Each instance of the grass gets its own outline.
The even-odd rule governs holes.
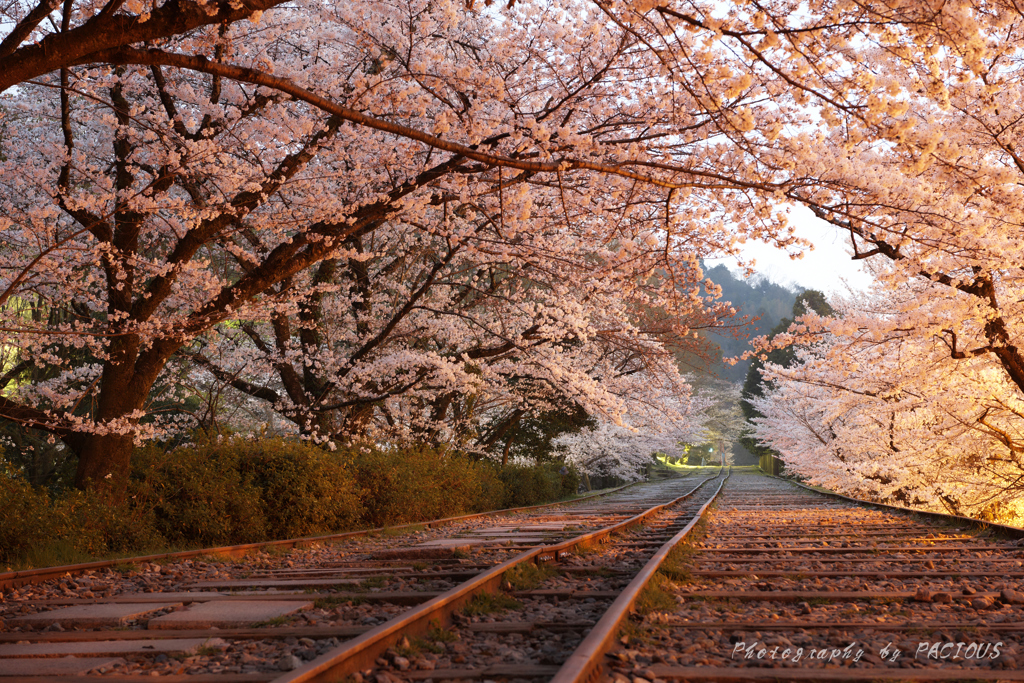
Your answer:
[[[315,599],[314,603],[314,607],[318,609],[327,610],[333,609],[349,600],[348,598],[336,597],[324,597]]]
[[[195,654],[199,656],[208,657],[222,653],[223,648],[218,646],[204,643],[195,649]]]
[[[584,542],[573,547],[572,552],[578,557],[585,557],[601,552],[600,543],[594,542]]]
[[[428,567],[428,563],[418,561],[411,564],[411,568],[416,571],[425,571]]]
[[[442,627],[439,622],[435,621],[431,623],[431,624],[427,634],[427,639],[434,642],[446,643],[458,640],[458,635],[452,631]]]
[[[606,578],[614,576],[617,573],[606,567],[598,567],[594,568],[587,568],[581,571],[568,572],[564,572],[564,575],[568,577],[579,576]]]
[[[280,626],[288,623],[291,621],[292,617],[288,615],[281,615],[283,616],[276,617],[262,621],[253,624],[253,627],[258,628]]]
[[[659,570],[659,573],[675,583],[685,584],[691,582],[693,578],[689,568],[674,564],[669,566],[666,562]]]
[[[537,588],[545,581],[558,573],[557,569],[546,563],[538,564],[531,562],[522,562],[503,574],[505,579],[513,590],[531,590]]]
[[[195,562],[203,562],[209,564],[215,564],[219,565],[230,564],[237,564],[240,562],[239,558],[233,557],[229,555],[220,553],[210,553],[201,555],[195,558]],[[286,554],[291,551],[289,550],[282,554]]]
[[[93,556],[76,549],[71,541],[66,539],[53,539],[48,542],[31,548],[21,562],[14,562],[8,567],[4,567],[7,571],[32,569],[38,567],[47,567],[71,565],[93,561]]]
[[[700,551],[695,544],[706,537],[709,517],[715,510],[717,506],[717,501],[709,507],[708,511],[694,526],[682,541],[671,549],[659,569],[659,573],[676,583],[688,583],[692,581],[691,569],[689,565]]]
[[[144,551],[146,555],[160,555],[193,550],[197,549],[195,545],[167,546],[148,547],[135,551],[116,551],[91,553],[76,549],[73,543],[68,539],[54,538],[38,544],[32,548],[23,556],[0,566],[0,572],[13,571],[23,571],[42,568],[62,566],[101,561],[129,560]],[[131,565],[131,562],[124,562],[123,565]]]
[[[388,583],[388,578],[381,576],[377,576],[375,577],[371,577],[363,580],[359,583],[359,587],[363,589],[378,588],[384,588]]]
[[[468,616],[478,616],[498,613],[502,613],[510,609],[518,609],[522,607],[522,603],[507,594],[498,592],[500,593],[482,593],[475,595],[463,609],[463,613]]]
[[[625,641],[624,644],[628,644],[637,643],[649,646],[654,644],[657,639],[657,634],[661,627],[660,625],[646,622],[637,622],[631,619],[626,619],[620,628],[619,633],[619,637]]]
[[[659,573],[676,583],[688,583],[692,581],[691,569],[689,564],[697,550],[688,544],[680,544],[672,548],[659,568]]]
[[[417,657],[424,652],[429,652],[435,654],[444,654],[445,648],[435,642],[418,638],[413,638],[403,637],[401,641],[393,648],[398,655],[408,659],[412,659]]]
[[[667,612],[676,611],[677,603],[673,595],[667,589],[668,579],[660,574],[655,574],[639,595],[634,606],[636,612],[643,617],[654,612]]]

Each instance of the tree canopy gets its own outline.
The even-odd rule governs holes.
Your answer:
[[[635,412],[653,426],[685,421],[691,394],[671,359],[703,329],[722,328],[733,313],[700,266],[700,259],[738,254],[745,240],[762,240],[799,254],[786,206],[801,203],[847,236],[854,259],[871,259],[894,308],[873,316],[862,335],[880,345],[901,343],[938,364],[931,387],[998,386],[1000,400],[979,398],[952,411],[1017,452],[1016,436],[992,417],[999,409],[1016,426],[1016,401],[1024,387],[1019,256],[1022,233],[1022,12],[1012,3],[780,1],[770,3],[533,1],[481,7],[443,0],[164,2],[47,0],[6,4],[0,52],[4,156],[0,161],[0,290],[6,359],[0,379],[0,417],[50,433],[78,455],[78,485],[118,489],[135,442],[209,421],[194,397],[230,394],[253,414],[270,411],[310,439],[426,439],[469,449],[501,446],[520,421],[563,405],[614,423]],[[852,335],[845,316],[791,334]]]

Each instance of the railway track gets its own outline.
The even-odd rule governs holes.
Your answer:
[[[433,527],[427,525],[276,553],[260,551],[232,561],[206,556],[101,569],[22,586],[5,594],[0,606],[0,683],[93,681],[100,674],[128,683],[159,677],[194,683],[347,681],[362,683],[462,680],[550,681],[554,683],[676,681],[1024,681],[1024,543],[958,518],[929,517],[842,500],[749,472],[709,474],[661,481],[573,504],[461,519]],[[645,589],[661,567],[665,573],[655,582],[670,595],[652,607]]]
[[[308,545],[287,552],[270,547],[221,548],[218,553],[156,558],[112,566],[94,565],[56,578],[44,571],[10,577],[0,605],[0,682],[93,680],[103,674],[125,682],[162,677],[199,683],[338,680],[364,681],[466,679],[578,680],[595,672],[618,627],[669,545],[678,541],[720,489],[727,474],[720,471],[697,477],[668,479],[575,504],[481,516],[365,536],[333,537],[330,543],[284,542],[281,546]],[[249,554],[237,559],[226,558],[243,550]]]
[[[707,522],[706,535],[690,544],[687,562],[675,578],[673,592],[679,608],[648,616],[624,645],[620,643],[609,660],[611,681],[635,683],[636,679],[674,681],[1024,681],[1024,541],[987,530],[961,518],[926,517],[825,496],[774,478],[736,471]]]

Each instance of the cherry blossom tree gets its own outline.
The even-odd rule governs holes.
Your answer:
[[[940,297],[952,320],[938,335],[953,360],[990,355],[1017,389],[1024,387],[1013,257],[1019,242],[1020,13],[1010,4],[929,7],[920,3],[779,2],[729,6],[712,3],[521,2],[502,8],[417,0],[275,3],[69,3],[7,6],[9,33],[0,44],[0,84],[17,87],[5,102],[1,301],[7,345],[18,349],[18,361],[5,374],[0,416],[47,430],[78,453],[80,487],[124,480],[133,441],[162,429],[151,408],[180,390],[172,360],[189,358],[224,383],[270,403],[310,433],[355,433],[372,423],[407,432],[442,429],[454,441],[480,438],[463,418],[487,375],[487,421],[500,427],[558,395],[615,416],[614,397],[629,362],[652,369],[661,345],[722,314],[701,312],[699,257],[734,253],[744,239],[762,239],[799,253],[782,202],[801,202],[849,234],[856,257],[890,260],[886,280],[895,290],[922,276],[958,294]],[[530,270],[514,301],[484,285],[498,264],[516,277]],[[663,330],[638,322],[649,310],[671,312]],[[25,387],[25,373],[41,364],[57,370]],[[402,340],[430,340],[403,358]],[[543,309],[521,305],[539,292]],[[380,276],[391,265],[408,280]]]
[[[586,476],[611,476],[630,481],[642,478],[655,453],[663,453],[672,457],[680,457],[687,442],[703,441],[706,434],[702,420],[707,417],[702,413],[713,406],[711,402],[698,397],[685,397],[690,400],[680,400],[665,396],[658,405],[649,404],[629,412],[630,422],[615,423],[609,420],[602,420],[594,427],[560,437],[554,442],[565,452],[565,459]]]
[[[123,485],[133,442],[162,430],[151,408],[181,389],[167,363],[183,354],[216,372],[237,373],[245,364],[218,356],[203,345],[245,334],[284,383],[295,345],[304,356],[303,396],[260,395],[308,426],[308,411],[350,401],[379,404],[365,378],[374,371],[369,352],[416,324],[435,357],[383,369],[381,391],[390,394],[419,377],[431,387],[411,401],[401,421],[410,426],[446,392],[463,399],[475,373],[473,354],[534,346],[521,371],[503,372],[503,410],[518,411],[525,398],[507,386],[541,385],[614,415],[616,396],[643,384],[630,365],[672,378],[658,345],[690,334],[689,323],[710,324],[722,311],[701,312],[699,256],[728,249],[735,240],[722,221],[768,201],[721,174],[694,167],[693,150],[718,154],[710,137],[717,123],[683,90],[669,109],[654,52],[620,31],[616,40],[582,30],[594,16],[524,6],[500,17],[467,17],[447,3],[366,3],[281,9],[261,20],[195,31],[157,49],[108,51],[98,60],[129,65],[100,69],[67,68],[24,85],[7,101],[8,155],[3,164],[3,302],[37,301],[32,322],[5,306],[7,343],[19,350],[19,361],[3,380],[13,388],[30,366],[49,365],[53,376],[0,397],[2,417],[48,431],[77,452],[79,486]],[[488,298],[517,297],[506,309],[491,305],[485,317],[463,316],[463,330],[434,329],[425,305],[453,295],[484,298],[487,268],[509,289]],[[315,386],[342,362],[366,361],[348,385],[324,394]],[[341,310],[356,328],[333,332],[315,323]],[[361,267],[396,271],[362,292]],[[776,235],[783,228],[768,214],[747,224]],[[707,191],[683,209],[677,202],[691,190]],[[738,157],[716,161],[720,169],[754,162]],[[455,317],[459,307],[448,301],[436,318]],[[328,338],[345,348],[319,351]],[[578,354],[570,346],[595,339]],[[650,311],[666,312],[653,326]],[[372,297],[390,297],[391,309]],[[692,141],[677,138],[683,125]]]
[[[109,0],[105,3],[44,0],[38,2],[15,0],[0,7],[0,19],[8,30],[0,42],[0,92],[76,64],[106,63],[96,53],[128,46],[165,40],[211,26],[226,26],[245,19],[257,19],[265,11],[283,3],[279,0],[239,0],[221,3],[185,0],[170,0],[161,5],[133,0]]]
[[[689,391],[673,362],[672,352],[696,342],[691,331],[719,326],[732,309],[693,304],[688,292],[665,289],[663,276],[647,277],[653,270],[675,268],[659,243],[633,245],[626,260],[607,250],[594,250],[592,240],[564,222],[558,204],[542,229],[542,209],[535,204],[533,229],[510,243],[486,223],[474,232],[466,256],[452,252],[450,239],[424,235],[409,226],[386,226],[358,247],[370,258],[320,264],[316,274],[335,291],[320,294],[295,316],[280,314],[271,322],[218,330],[208,346],[222,361],[201,350],[187,356],[242,393],[268,401],[309,435],[320,439],[413,438],[478,449],[509,442],[507,434],[519,421],[566,406],[578,406],[588,413],[619,420],[628,401],[643,399],[648,382],[666,382],[681,396]],[[558,263],[547,263],[543,254],[558,247]],[[662,302],[657,313],[642,307],[652,301]],[[677,271],[676,283],[693,277]]]
[[[943,5],[916,2],[852,3],[822,1],[797,5],[766,4],[725,6],[649,4],[609,7],[608,16],[650,44],[665,44],[665,68],[676,75],[695,63],[718,63],[720,81],[735,86],[743,104],[764,96],[778,108],[751,113],[750,132],[728,134],[732,142],[777,174],[789,170],[801,180],[778,188],[778,199],[805,205],[848,236],[854,258],[889,262],[884,281],[895,291],[921,277],[958,292],[948,299],[950,324],[940,333],[952,358],[991,354],[1017,389],[1024,389],[1024,360],[1018,347],[1020,304],[1014,293],[1018,270],[1014,259],[1021,241],[1021,104],[1024,89],[1020,59],[1024,16],[1013,2]],[[744,110],[728,101],[726,116],[742,117]]]
[[[922,337],[914,327],[893,331],[890,319],[911,315],[919,319],[943,317],[947,308],[948,289],[939,284],[920,281],[895,298],[890,291],[867,300],[841,302],[841,317],[827,320],[808,315],[801,321],[810,329],[827,326],[828,332],[796,352],[800,362],[788,368],[769,364],[764,373],[772,390],[753,402],[764,417],[754,419],[756,437],[780,452],[788,468],[820,484],[852,494],[922,508],[1017,522],[1024,511],[1019,504],[1024,470],[1020,395],[995,358],[984,355],[953,359],[941,335]]]

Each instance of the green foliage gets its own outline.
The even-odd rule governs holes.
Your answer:
[[[46,431],[32,428],[17,422],[0,418],[0,443],[6,460],[34,486],[49,486],[55,492],[72,481],[77,460],[72,451]],[[24,386],[41,384],[74,368],[79,368],[100,362],[86,346],[53,337],[46,343],[45,353],[35,352],[25,355],[23,349],[17,346],[0,343],[0,394],[7,395]],[[33,326],[51,329],[76,321],[81,322],[95,315],[82,301],[50,301],[41,295],[33,296],[12,296],[2,305],[8,314],[14,314]],[[93,399],[84,397],[69,412],[79,417],[88,418],[93,408]],[[89,395],[89,374],[85,372],[75,386]],[[43,410],[53,407],[47,399],[41,397],[34,406]]]
[[[668,589],[669,580],[663,575],[657,572],[640,593],[634,606],[636,612],[644,616],[654,612],[671,612],[676,610],[677,602]]]
[[[246,445],[242,439],[225,439],[219,442],[215,440],[167,452],[155,445],[139,450],[134,459],[130,492],[139,504],[152,506],[157,514],[157,528],[172,543],[205,546],[227,545],[232,541],[239,543],[253,542],[266,537],[267,525],[259,488],[243,476],[242,471]]]
[[[153,552],[168,548],[207,547],[339,532],[357,528],[397,525],[479,511],[549,502],[576,492],[579,477],[574,470],[561,476],[559,462],[537,467],[514,466],[501,469],[487,461],[477,462],[462,454],[427,448],[400,451],[356,446],[331,452],[301,441],[277,438],[251,439],[226,436],[170,450],[152,444],[135,452],[127,500],[115,502],[75,490],[50,491],[30,485],[23,470],[0,459],[0,562],[27,567],[73,563],[113,555]]]
[[[436,654],[441,654],[445,651],[443,647],[429,640],[420,639],[415,637],[411,638],[404,637],[393,649],[396,655],[411,659],[416,658],[424,652],[430,652]]]
[[[692,579],[691,567],[694,556],[700,552],[695,544],[706,535],[708,523],[707,516],[700,519],[687,535],[683,541],[671,549],[657,571],[668,579],[676,583],[689,583]]]
[[[558,574],[557,569],[547,563],[538,564],[531,562],[522,562],[506,572],[504,578],[513,590],[532,590],[536,588],[549,578]]]
[[[686,456],[686,464],[690,466],[716,465],[720,463],[722,454],[714,452],[712,444],[704,444],[699,444],[687,445],[685,450]]]
[[[494,508],[501,499],[501,486],[486,463],[476,462],[461,454],[423,447],[398,451],[356,446],[346,452],[353,466],[362,512],[362,521],[366,526],[380,527],[453,516],[463,513]]]
[[[498,477],[505,490],[500,507],[507,508],[528,506],[561,499],[575,494],[579,487],[580,473],[573,467],[566,467],[567,473],[561,474],[563,463],[553,462],[535,466],[515,465],[508,465],[498,470]]]
[[[275,438],[251,440],[238,437],[212,439],[168,452],[154,446],[138,450],[134,459],[131,492],[137,505],[155,510],[157,530],[169,541],[176,544],[212,546],[309,535],[350,528],[356,525],[359,515],[354,478],[341,456],[331,454],[305,442]]]
[[[733,275],[724,264],[705,270],[705,276],[721,287],[722,291],[721,301],[730,301],[740,316],[746,316],[753,319],[743,327],[738,335],[716,334],[712,340],[721,348],[718,357],[737,357],[747,350],[747,338],[767,334],[791,309],[797,292],[785,286],[774,283],[763,277],[740,279]],[[743,379],[748,367],[748,361],[742,361],[733,366],[725,365],[718,361],[712,369],[716,374],[731,382],[737,382]],[[685,359],[681,359],[682,364],[687,364]]]
[[[45,486],[54,492],[66,487],[73,481],[77,459],[72,451],[60,441],[54,439],[44,431],[30,428],[12,421],[0,418],[0,444],[3,456],[12,468],[20,472],[23,477],[36,487]]]
[[[510,596],[504,593],[499,592],[497,593],[482,593],[475,595],[463,609],[463,613],[468,616],[477,616],[504,612],[510,609],[518,609],[522,607],[522,603]]]
[[[204,657],[211,657],[220,654],[224,649],[222,646],[210,644],[207,641],[194,650],[196,655]]]
[[[521,419],[506,432],[505,436],[494,444],[494,455],[504,455],[504,449],[507,448],[507,461],[526,461],[540,464],[560,460],[562,455],[552,442],[562,435],[579,433],[583,428],[594,428],[598,423],[580,405],[564,403],[559,408]],[[488,430],[496,426],[489,425]]]
[[[266,523],[266,534],[271,538],[297,537],[354,527],[360,521],[359,500],[352,471],[344,463],[341,455],[331,453],[302,442],[280,439],[267,439],[257,442],[258,448],[249,447],[241,461],[241,471],[245,480],[258,488]]]
[[[619,636],[623,644],[641,644],[649,646],[655,643],[660,632],[660,626],[646,622],[637,622],[628,618],[622,624],[619,631]]]
[[[53,566],[85,561],[98,555],[135,549],[161,547],[165,539],[154,529],[152,513],[126,504],[112,505],[94,495],[71,491],[60,497],[54,497],[43,489],[35,489],[26,481],[13,473],[4,461],[0,460],[0,562],[40,566]]]
[[[48,496],[43,492],[36,492],[29,483],[20,478],[0,469],[0,561],[9,562],[24,555],[34,547],[42,543],[52,525]]]
[[[453,631],[443,628],[437,621],[431,623],[431,625],[427,635],[427,639],[434,642],[445,643],[457,641],[459,636]]]

